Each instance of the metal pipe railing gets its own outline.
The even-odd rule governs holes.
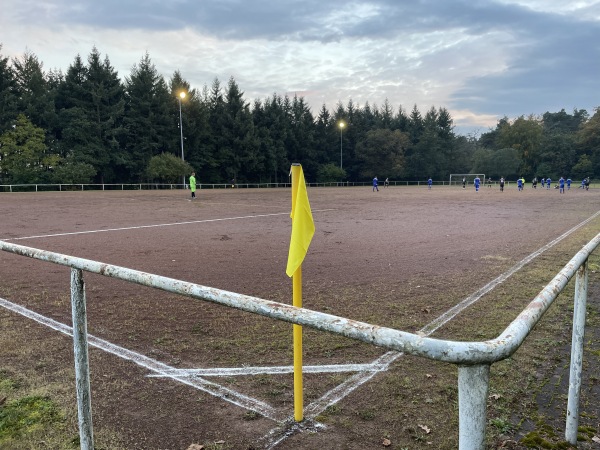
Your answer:
[[[511,356],[516,351],[572,277],[577,273],[576,300],[576,311],[574,319],[573,345],[582,349],[574,351],[575,356],[582,354],[587,288],[587,259],[600,243],[599,234],[582,248],[553,279],[497,338],[480,342],[467,342],[437,339],[353,320],[333,315],[196,284],[113,265],[0,241],[0,250],[36,259],[70,267],[74,270],[90,272],[233,308],[287,322],[338,334],[375,345],[429,359],[457,364],[459,368],[459,449],[483,449],[485,440],[486,402],[489,383],[489,371],[491,364]],[[579,388],[581,379],[581,357],[577,356],[571,363],[571,376],[579,378],[570,382],[567,430],[567,441],[576,444],[578,416]],[[72,288],[73,297],[86,299],[80,288]],[[72,285],[78,283],[81,277],[72,275]],[[88,433],[91,438],[91,408]]]
[[[78,413],[78,422],[80,434],[80,443],[82,449],[93,449],[93,434],[91,402],[90,376],[88,350],[87,325],[87,319],[85,289],[82,270],[73,268],[71,270],[71,292],[73,335],[76,386]]]

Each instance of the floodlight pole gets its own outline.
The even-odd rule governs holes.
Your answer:
[[[183,135],[182,126],[182,109],[181,100],[186,97],[185,96],[185,92],[181,92],[178,97],[179,104],[179,108],[180,130],[181,152],[182,163],[183,162],[185,162],[184,155]],[[185,174],[183,174],[183,189],[186,189]]]
[[[345,125],[345,124],[343,121],[339,123],[340,131],[340,169],[343,169],[343,163],[342,165],[343,157],[343,129]]]

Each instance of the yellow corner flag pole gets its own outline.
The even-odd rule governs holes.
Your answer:
[[[292,182],[292,208],[291,212],[292,228],[286,274],[293,278],[293,306],[302,308],[302,264],[307,252],[315,230],[303,173],[301,165],[293,164],[291,168]],[[302,326],[293,324],[294,363],[294,417],[298,422],[303,420],[303,391],[302,368]]]

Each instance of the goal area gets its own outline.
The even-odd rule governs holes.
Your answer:
[[[458,186],[462,187],[463,183],[463,178],[466,185],[473,185],[476,177],[480,178],[481,185],[483,185],[486,179],[485,174],[470,173],[468,174],[450,174],[449,185],[452,186]]]

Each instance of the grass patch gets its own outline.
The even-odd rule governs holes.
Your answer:
[[[0,406],[0,443],[9,443],[15,439],[41,431],[45,426],[52,426],[63,421],[58,409],[52,400],[46,397],[34,396],[30,396],[6,402]]]
[[[21,450],[43,449],[62,450],[72,450],[80,447],[77,420],[77,410],[73,370],[70,365],[64,365],[64,360],[60,367],[51,366],[49,360],[58,358],[58,348],[64,346],[64,338],[57,334],[46,336],[41,340],[32,339],[30,344],[15,339],[14,334],[20,327],[9,327],[6,323],[13,319],[0,317],[0,348],[13,350],[1,359],[3,367],[0,371],[0,449]],[[125,446],[121,445],[119,436],[114,431],[103,429],[94,423],[94,432],[95,448],[99,450],[124,450]],[[46,371],[45,366],[53,368]]]
[[[48,448],[63,450],[78,448],[79,444],[77,429],[73,429],[68,412],[63,409],[62,405],[43,388],[37,387],[35,382],[31,384],[18,376],[12,376],[4,370],[0,375],[0,448],[14,450],[40,448]]]

